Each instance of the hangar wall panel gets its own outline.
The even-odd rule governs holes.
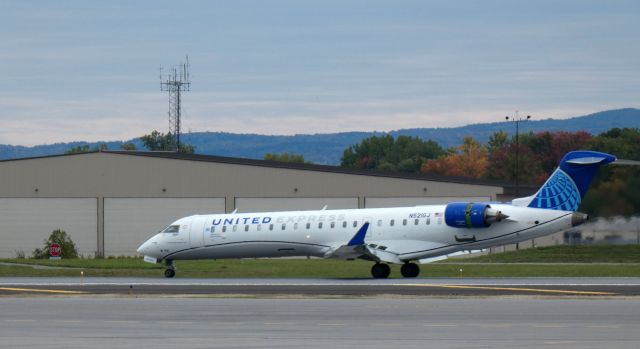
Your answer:
[[[424,205],[445,204],[452,202],[460,201],[464,202],[468,201],[477,202],[484,202],[491,201],[491,197],[475,196],[471,196],[467,197],[365,197],[365,208],[372,208],[395,207]]]
[[[286,210],[317,210],[322,209],[326,204],[328,209],[341,209],[358,208],[358,197],[326,197],[304,198],[261,198],[255,197],[253,198],[235,198],[235,204],[239,212],[260,212]]]
[[[43,241],[48,238],[53,230],[60,229],[65,230],[75,243],[79,253],[83,255],[94,255],[97,249],[97,198],[0,198],[0,258],[7,258],[16,257],[16,251],[22,251],[29,257],[35,248],[43,248]]]
[[[225,213],[225,198],[104,198],[104,237],[105,255],[135,255],[137,247],[143,242],[175,220],[187,216],[197,214]]]

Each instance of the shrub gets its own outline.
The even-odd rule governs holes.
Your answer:
[[[64,258],[78,258],[78,252],[74,242],[73,242],[71,238],[65,231],[60,229],[55,229],[51,234],[48,239],[44,240],[44,249],[37,248],[33,251],[32,256],[34,258],[41,259],[50,258],[49,250],[50,246],[55,243],[59,244],[61,247],[61,256]]]

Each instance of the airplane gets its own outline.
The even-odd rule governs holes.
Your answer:
[[[589,216],[577,211],[599,166],[615,162],[618,158],[609,154],[592,151],[574,151],[566,154],[555,171],[534,195],[513,199],[511,203],[479,202],[454,202],[444,205],[433,205],[406,207],[327,210],[325,206],[322,210],[245,213],[194,215],[177,220],[142,244],[137,251],[143,255],[146,262],[166,264],[165,277],[175,277],[175,260],[309,256],[350,260],[361,259],[372,261],[371,275],[375,278],[387,278],[390,274],[389,264],[401,264],[402,277],[417,277],[421,270],[416,262],[422,264],[445,258],[463,251],[477,250],[529,240],[571,228],[587,221]]]

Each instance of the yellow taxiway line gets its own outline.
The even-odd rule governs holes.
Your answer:
[[[566,290],[548,289],[526,288],[513,287],[483,286],[461,285],[453,285],[431,284],[402,284],[402,286],[423,287],[445,288],[458,289],[474,289],[485,290],[508,291],[535,292],[541,293],[562,294],[587,295],[616,295],[616,293],[606,292],[588,291]]]
[[[43,293],[64,294],[86,294],[86,292],[78,291],[60,290],[42,289],[22,288],[4,287],[0,287],[0,291],[4,291],[25,292]]]

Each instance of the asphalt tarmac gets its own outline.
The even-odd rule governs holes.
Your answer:
[[[6,296],[0,297],[0,348],[172,348],[350,348],[430,348],[640,348],[640,302],[636,298],[614,297],[549,298],[524,296],[516,297],[466,297],[458,298],[400,297],[323,299],[319,298],[287,299],[271,298],[150,297],[100,296]]]
[[[452,278],[430,279],[350,279],[205,279],[123,278],[50,278],[28,277],[26,278],[0,278],[0,295],[42,295],[51,294],[82,295],[101,294],[124,295],[204,295],[225,296],[232,295],[255,296],[377,296],[382,295],[472,297],[516,295],[530,295],[571,297],[580,296],[603,297],[640,296],[640,278]]]

